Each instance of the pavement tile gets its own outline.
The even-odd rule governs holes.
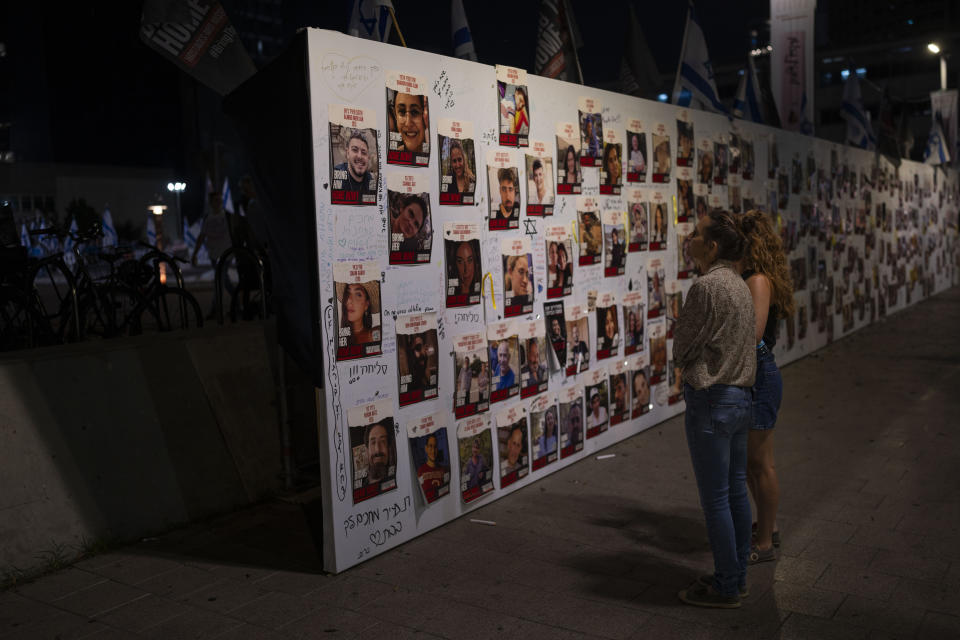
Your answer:
[[[912,580],[904,578],[900,580],[899,584],[892,594],[891,599],[907,606],[912,606],[956,616],[960,616],[960,593],[956,586],[933,582]]]
[[[136,633],[142,632],[169,619],[182,614],[189,610],[186,606],[168,599],[149,594],[143,597],[98,616],[97,619],[113,627]]]
[[[960,617],[936,612],[928,611],[925,616],[921,624],[917,637],[925,640],[930,639],[955,639],[960,637]]]
[[[802,537],[808,537],[823,541],[838,543],[848,542],[858,528],[857,525],[817,518],[800,518],[792,521],[789,528],[790,535],[796,535]]]
[[[67,568],[52,574],[44,576],[34,581],[17,586],[13,591],[26,597],[43,602],[51,602],[70,594],[101,582],[105,582],[106,578],[82,569],[72,568]]]
[[[831,543],[824,541],[812,540],[798,557],[803,560],[827,563],[833,566],[840,566],[855,569],[863,569],[868,566],[877,553],[877,549],[873,547],[867,547],[841,543]]]
[[[318,606],[316,602],[297,596],[277,592],[273,592],[237,608],[230,612],[230,616],[247,622],[251,624],[273,629],[277,629],[286,624],[310,614]]]
[[[924,540],[922,535],[888,529],[871,525],[861,525],[850,539],[849,543],[860,546],[879,548],[894,551],[922,551],[924,547]]]
[[[194,591],[212,585],[220,579],[211,572],[188,566],[179,566],[173,569],[139,583],[137,586],[142,589],[161,596],[177,599],[184,597]]]
[[[303,638],[337,637],[342,634],[355,635],[380,622],[376,618],[352,611],[330,607],[319,607],[307,612],[304,616],[292,619],[281,625],[277,625],[278,630],[286,637]]]
[[[940,581],[947,575],[948,567],[944,562],[942,558],[926,557],[916,554],[905,552],[897,552],[880,549],[867,568],[872,571],[878,571],[889,575],[893,575],[920,580]]]
[[[846,598],[834,616],[836,620],[863,627],[874,629],[884,630],[898,635],[909,636],[916,632],[924,616],[924,610],[918,607],[905,606],[896,602],[878,600],[851,595]]]
[[[264,591],[278,591],[295,595],[303,595],[324,587],[329,581],[329,577],[323,574],[289,571],[279,571],[252,582],[253,586]]]
[[[868,631],[862,628],[813,616],[809,616],[798,613],[793,613],[787,619],[779,631],[779,640],[860,640],[866,638]]]
[[[439,636],[408,627],[385,623],[378,623],[355,634],[350,634],[359,640],[383,640],[388,637],[391,640],[429,640],[443,638]],[[325,634],[317,637],[329,638],[330,634]],[[527,634],[527,638],[532,637]]]
[[[787,611],[825,618],[831,618],[844,600],[844,594],[826,590],[787,583],[776,583],[771,591],[778,610]]]
[[[869,569],[854,569],[830,565],[814,586],[819,588],[880,599],[887,600],[896,588],[900,578]]]
[[[223,633],[218,634],[214,636],[215,640],[285,640],[291,637],[280,632],[249,624],[242,623],[231,627]]]
[[[736,632],[727,629],[712,627],[707,627],[690,622],[660,615],[655,615],[648,620],[629,637],[630,640],[734,640],[744,637]]]
[[[148,595],[146,591],[138,588],[111,581],[104,581],[61,598],[53,603],[57,607],[83,616],[94,617]]]
[[[123,630],[110,627],[104,627],[104,628],[90,636],[89,636],[84,640],[134,640],[142,637],[142,636]]]
[[[172,640],[204,638],[213,638],[241,625],[239,621],[215,613],[192,607],[188,607],[186,611],[147,630],[143,633],[143,637],[153,638],[157,640]]]
[[[592,634],[608,638],[628,638],[650,615],[639,609],[622,607],[565,594],[558,594],[547,598],[539,599],[536,603],[523,611],[522,617],[538,622],[584,633]]]
[[[785,582],[808,587],[812,587],[828,566],[828,562],[824,560],[815,560],[782,556],[776,563],[774,578],[777,581]],[[753,569],[751,567],[751,578]]]
[[[195,607],[225,614],[255,600],[269,593],[253,585],[241,583],[227,579],[221,579],[213,584],[194,591],[178,600],[178,601]]]
[[[60,611],[48,617],[38,619],[30,624],[20,628],[8,635],[3,635],[4,640],[34,640],[46,638],[61,640],[76,640],[82,638],[87,638],[107,628],[106,626],[96,620],[64,611]]]
[[[101,563],[93,562],[99,558],[90,559],[77,566],[85,566],[87,570],[109,579],[129,585],[135,585],[182,566],[175,560],[164,557],[145,555],[134,553],[112,553],[107,555],[110,561]]]
[[[319,606],[340,607],[348,609],[355,609],[361,606],[363,602],[393,591],[399,586],[377,579],[372,579],[357,575],[350,571],[335,578],[335,582],[302,597],[313,606]],[[398,576],[394,579],[401,580],[403,576]]]
[[[6,633],[12,632],[35,621],[51,617],[60,611],[50,605],[27,598],[14,591],[0,594],[0,638]]]

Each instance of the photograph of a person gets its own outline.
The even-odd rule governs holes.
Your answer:
[[[430,157],[429,108],[426,94],[427,88],[424,79],[415,75],[389,71],[386,76],[386,93],[388,120],[387,163],[418,166],[428,166]]]
[[[529,236],[502,238],[501,245],[501,257],[504,277],[503,294],[503,307],[504,317],[514,317],[528,314],[533,312],[534,292],[533,277],[534,273]]]
[[[530,103],[525,70],[496,65],[500,131],[499,144],[505,146],[527,146],[529,142],[530,122]]]
[[[579,226],[578,230],[579,238],[579,266],[587,266],[601,263],[603,241],[602,236],[602,227],[596,206],[591,199],[585,198],[586,202],[580,205],[577,210]]]
[[[547,298],[552,299],[569,295],[572,289],[573,273],[573,264],[570,257],[573,253],[572,248],[572,241],[565,226],[558,225],[553,227],[548,227],[546,231],[547,237],[546,243],[547,247]]]
[[[524,407],[516,405],[497,414],[497,435],[500,464],[500,487],[505,488],[529,474],[529,450],[527,428],[527,416]]]
[[[444,243],[446,262],[446,306],[450,308],[468,306],[479,304],[482,284],[480,242],[480,229],[477,223],[444,223]]]
[[[731,139],[728,146],[729,164],[728,169],[731,176],[741,174],[741,137],[735,133],[731,133]]]
[[[555,359],[555,366],[551,368],[565,370],[567,357],[566,346],[566,324],[564,312],[564,304],[562,300],[555,302],[548,302],[544,303],[544,319],[547,339],[552,347]]]
[[[644,350],[644,330],[645,312],[640,292],[633,291],[624,295],[623,306],[624,327],[623,331],[625,351],[626,356]]]
[[[648,247],[649,235],[649,224],[648,203],[645,201],[637,201],[631,200],[629,220],[630,220],[630,234],[628,248],[629,252],[645,251]]]
[[[464,503],[469,503],[494,490],[493,473],[493,447],[491,429],[485,416],[475,416],[460,422],[457,427],[461,498]]]
[[[587,429],[586,434],[587,439],[595,437],[609,428],[609,415],[608,382],[605,370],[598,370],[594,372],[600,375],[600,382],[585,385],[585,394],[588,399],[586,422]]]
[[[678,319],[680,311],[683,305],[683,294],[678,282],[671,282],[671,292],[667,294],[666,310],[667,326],[667,337],[672,339],[675,326]]]
[[[777,140],[776,136],[770,135],[768,139],[768,179],[772,180],[776,178],[780,166]]]
[[[727,145],[719,142],[714,142],[714,157],[715,163],[714,180],[714,184],[719,185],[723,185],[727,184],[728,172],[728,150]]]
[[[521,397],[526,398],[548,390],[549,370],[547,363],[548,354],[545,335],[541,333],[522,339],[521,350]],[[531,325],[540,328],[539,323],[533,321]]]
[[[577,194],[581,193],[580,142],[577,125],[570,123],[558,123],[556,135],[557,155],[557,171],[556,190],[557,194]]]
[[[595,312],[598,331],[597,342],[597,360],[617,356],[620,342],[620,331],[617,306],[614,302],[608,306],[601,306],[599,300]],[[608,302],[614,297],[609,293]]]
[[[650,395],[649,372],[649,367],[645,366],[636,369],[632,369],[630,373],[632,383],[631,390],[631,417],[636,418],[648,412],[651,408]]]
[[[754,175],[755,166],[754,146],[752,140],[741,139],[741,174],[744,180],[752,180]]]
[[[657,199],[652,203],[651,226],[651,230],[649,246],[649,250],[663,250],[667,249],[668,235],[667,203],[661,199]]]
[[[659,383],[663,381],[666,374],[667,359],[666,342],[667,340],[663,321],[649,324],[648,330],[650,345],[650,375],[649,382],[651,386]]]
[[[474,205],[477,181],[477,167],[472,122],[447,119],[441,119],[438,124],[439,168],[440,185],[439,200],[440,205]]]
[[[676,165],[679,167],[693,167],[694,138],[694,127],[693,123],[678,119],[677,122],[677,158]]]
[[[455,380],[454,403],[454,413],[457,419],[485,411],[489,408],[490,380],[489,362],[486,338],[483,333],[473,333],[454,337],[454,372]]]
[[[690,251],[693,234],[696,227],[694,222],[682,222],[676,226],[677,244],[678,272],[677,279],[688,279],[695,276],[696,266]]]
[[[379,171],[376,120],[376,114],[373,110],[341,105],[330,104],[329,108],[331,204],[360,205],[375,206],[377,202],[377,192]]]
[[[622,211],[607,210],[603,212],[603,227],[605,248],[604,253],[604,277],[612,277],[624,274],[627,250],[626,239],[626,231]]]
[[[712,188],[714,169],[714,152],[711,143],[707,140],[703,140],[698,151],[697,171],[696,175],[698,184],[707,185],[708,191]]]
[[[390,243],[389,250],[389,263],[394,265],[430,263],[433,237],[433,227],[426,181],[400,173],[389,173],[387,178],[388,190],[387,196],[389,214],[388,218]]]
[[[627,182],[637,184],[646,182],[647,164],[646,160],[647,156],[646,134],[635,130],[627,129]]]
[[[603,148],[603,128],[601,106],[597,101],[587,98],[581,98],[579,112],[581,167],[591,167],[600,165]]]
[[[451,458],[444,412],[438,412],[413,421],[408,426],[408,443],[421,492],[421,496],[428,505],[449,494],[451,474],[450,470]]]
[[[652,136],[652,143],[653,147],[652,156],[652,174],[651,181],[655,183],[666,183],[670,181],[670,175],[672,167],[672,163],[669,136],[665,133],[654,133]],[[665,128],[660,124],[658,131]]]
[[[396,476],[397,458],[391,400],[385,399],[377,402],[350,408],[347,412],[347,418],[353,466],[352,471],[352,489],[353,503],[357,504],[380,494],[397,488]]]
[[[517,168],[513,166],[501,166],[496,164],[488,166],[488,196],[490,204],[489,217],[489,230],[506,230],[519,228],[520,202],[519,180]]]
[[[557,407],[555,403],[555,399],[551,394],[539,398],[531,404],[530,413],[530,420],[531,440],[533,444],[532,470],[537,470],[552,462],[556,461],[559,457],[558,446],[559,440]]]
[[[570,316],[567,320],[566,325],[567,342],[566,371],[567,376],[571,376],[586,370],[589,366],[590,360],[588,321],[585,311],[581,308],[577,309],[580,313],[575,313],[575,307],[571,307]]]
[[[380,296],[380,268],[376,262],[350,263],[335,263],[333,267],[335,293],[336,297],[335,312],[338,330],[336,359],[340,361],[380,355],[382,334]]]
[[[404,406],[437,397],[438,390],[438,350],[436,313],[398,315],[396,322],[399,398],[399,405]]]
[[[604,142],[603,157],[600,172],[600,193],[606,195],[618,195],[621,193],[622,177],[622,165],[621,161],[622,153],[622,146],[619,142],[609,141],[612,137],[608,135],[608,141]],[[608,130],[608,134],[613,133],[613,130]]]
[[[526,210],[528,215],[546,216],[553,214],[555,195],[553,181],[553,158],[546,155],[538,156],[526,154],[525,158],[527,182],[527,201]],[[534,149],[542,146],[540,142],[535,142]]]
[[[519,342],[515,327],[512,322],[502,322],[488,325],[488,344],[490,367],[490,400],[491,404],[502,401],[514,396],[518,395],[521,377],[519,371]]]
[[[653,259],[648,262],[647,273],[647,281],[648,285],[647,294],[648,311],[647,318],[659,318],[664,313],[666,296],[665,291],[665,271],[661,260],[657,259]]]
[[[683,384],[682,373],[680,367],[675,365],[672,359],[668,361],[668,404],[675,404],[683,400]]]
[[[583,406],[582,389],[579,385],[564,389],[559,404],[560,444],[561,457],[566,458],[582,450],[584,438],[583,419]]]
[[[609,387],[611,391],[611,405],[609,413],[610,426],[613,426],[629,420],[631,411],[630,402],[630,395],[627,382],[627,373],[622,361],[619,361],[615,364],[619,365],[616,372],[611,368],[609,379]]]
[[[694,193],[692,180],[687,179],[677,178],[677,201],[678,209],[677,222],[685,222],[694,216]]]

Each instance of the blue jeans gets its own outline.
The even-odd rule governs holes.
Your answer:
[[[751,513],[746,482],[747,448],[747,434],[753,423],[751,389],[719,384],[699,391],[685,383],[684,388],[686,434],[715,565],[714,588],[724,596],[736,596],[739,588],[746,585],[746,572],[751,541]]]
[[[757,361],[756,380],[752,390],[753,401],[754,421],[752,428],[756,430],[766,430],[774,428],[781,403],[783,390],[782,379],[773,354],[765,347],[758,347],[757,352]]]

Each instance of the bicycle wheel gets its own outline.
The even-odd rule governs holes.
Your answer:
[[[50,326],[36,307],[34,300],[17,287],[2,284],[0,288],[0,351],[8,351],[49,344],[52,339],[53,333]]]
[[[56,256],[42,260],[34,266],[30,277],[35,300],[34,304],[38,312],[49,326],[56,343],[79,336],[79,319],[74,276],[60,256]]]
[[[194,297],[185,290],[174,287],[159,287],[139,306],[137,325],[138,329],[145,332],[156,331],[163,332],[203,327],[203,316],[199,305]]]
[[[97,286],[81,300],[81,322],[85,336],[98,336],[104,338],[111,338],[132,333],[139,333],[133,328],[132,319],[136,318],[134,313],[140,305],[141,297],[132,290],[122,285],[109,285],[105,286]]]

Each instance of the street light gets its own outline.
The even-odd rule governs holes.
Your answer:
[[[935,55],[939,55],[940,63],[940,78],[941,90],[946,90],[947,86],[947,72],[946,55],[938,44],[932,42],[927,44],[927,49]]]
[[[186,182],[168,182],[167,187],[168,191],[176,193],[179,233],[183,234],[183,223],[181,205],[181,193],[186,189]]]

